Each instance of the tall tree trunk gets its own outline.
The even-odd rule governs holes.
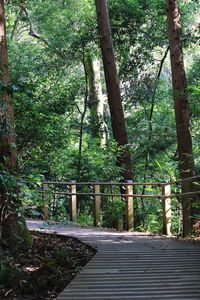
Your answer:
[[[103,146],[107,143],[106,142],[105,123],[104,122],[104,97],[102,91],[101,79],[100,66],[100,61],[96,59],[95,60],[90,56],[92,55],[88,55],[86,64],[87,70],[88,81],[89,93],[88,106],[90,113],[90,120],[91,134],[94,138],[98,138],[102,147]]]
[[[2,174],[0,185],[0,233],[2,238],[14,242],[18,236],[22,237],[22,233],[24,234],[26,230],[24,225],[23,229],[21,228],[16,211],[16,208],[19,204],[16,198],[17,188],[15,184],[12,184],[13,180],[11,179],[16,176],[17,168],[17,161],[16,138],[14,124],[14,115],[9,88],[9,81],[8,58],[6,35],[6,25],[4,4],[4,0],[0,0],[0,74],[1,88],[0,92],[1,96],[0,107],[0,167]]]
[[[107,89],[108,99],[110,110],[112,126],[113,136],[116,141],[118,145],[124,147],[124,150],[118,161],[121,166],[123,166],[122,176],[124,180],[128,180],[132,179],[131,159],[129,150],[128,149],[128,139],[126,130],[125,121],[122,103],[119,84],[117,71],[114,54],[112,37],[111,32],[109,16],[106,0],[95,0],[96,4],[98,26],[99,28],[100,44],[102,53],[104,69],[106,83]]]
[[[83,112],[77,107],[81,116],[80,128],[79,137],[79,151],[78,156],[77,173],[78,179],[82,178],[81,177],[82,167],[82,154],[83,140],[84,126],[84,122],[87,110],[88,104],[88,78],[86,64],[85,51],[83,47],[83,59],[82,59],[84,71],[85,83],[85,92],[84,97]]]
[[[170,51],[172,78],[173,90],[174,104],[176,124],[177,140],[178,144],[179,164],[180,175],[182,179],[188,178],[194,176],[195,176],[195,171],[193,155],[192,144],[191,132],[190,125],[190,116],[188,100],[187,93],[187,86],[185,70],[184,66],[182,45],[180,16],[179,11],[178,0],[167,0],[167,10],[168,32]],[[185,237],[190,236],[191,232],[191,201],[190,197],[183,197],[183,234]],[[191,191],[192,187],[191,183],[187,181],[182,183],[182,189],[184,193]]]
[[[9,89],[9,80],[8,59],[7,48],[6,33],[5,20],[4,1],[0,0],[0,70],[1,92],[0,115],[0,123],[1,127],[0,128],[1,132],[0,157],[0,162],[8,171],[16,172],[16,141],[14,127],[14,116]]]

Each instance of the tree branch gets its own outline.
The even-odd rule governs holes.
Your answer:
[[[47,46],[49,46],[49,45],[48,41],[35,31],[31,18],[28,11],[25,6],[21,5],[21,11],[25,13],[26,18],[29,24],[29,35],[40,40]]]
[[[13,28],[11,34],[11,38],[10,36],[11,40],[13,40],[16,34],[17,28],[21,17],[22,11],[22,9],[20,9],[17,17],[14,22]]]

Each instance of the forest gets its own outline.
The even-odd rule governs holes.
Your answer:
[[[1,242],[11,245],[21,239],[26,245],[32,243],[30,234],[25,225],[25,218],[43,219],[44,191],[42,195],[43,182],[100,182],[117,183],[129,181],[143,183],[134,187],[132,193],[139,195],[151,195],[159,193],[159,186],[144,185],[147,183],[156,183],[176,182],[171,187],[171,194],[185,193],[185,197],[175,197],[172,201],[172,234],[188,236],[194,234],[193,225],[200,229],[199,181],[200,169],[200,38],[200,4],[198,0],[67,0],[0,0],[0,88],[1,92],[0,107],[0,236]],[[162,234],[162,213],[161,200],[138,197],[134,202],[134,229],[147,232]],[[112,228],[117,221],[121,221],[124,228],[124,213],[125,201],[119,194],[125,194],[124,186],[104,186],[102,193],[118,195],[103,196],[101,225]],[[65,194],[68,187],[64,185],[55,187],[54,193],[50,184],[47,191],[48,213],[47,220],[52,221],[70,223],[70,213],[68,205],[71,196]],[[93,225],[91,189],[89,185],[76,188],[83,196],[78,196],[78,211],[77,222],[85,226]],[[2,277],[0,260],[0,286]],[[191,183],[187,178],[196,178]]]

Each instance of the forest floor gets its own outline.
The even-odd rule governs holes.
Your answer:
[[[75,276],[91,258],[96,252],[92,247],[82,242],[76,238],[60,236],[53,234],[38,233],[33,231],[32,234],[33,244],[30,248],[16,247],[10,250],[4,245],[0,244],[0,299],[12,300],[31,299],[40,300],[54,299],[70,282]]]

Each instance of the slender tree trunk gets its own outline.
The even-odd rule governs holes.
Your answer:
[[[29,238],[24,224],[23,229],[19,224],[16,209],[19,203],[16,197],[17,192],[17,188],[15,184],[13,184],[13,180],[8,180],[16,177],[17,169],[17,161],[16,138],[14,124],[14,115],[10,92],[9,91],[9,81],[8,58],[6,35],[6,25],[4,4],[4,0],[0,0],[0,74],[1,88],[0,92],[1,96],[0,105],[0,169],[3,176],[1,177],[0,188],[0,234],[2,238],[12,242],[16,241],[17,236],[22,238],[26,233],[26,237]]]
[[[90,113],[90,121],[91,133],[92,137],[97,138],[99,139],[101,146],[105,146],[106,142],[105,124],[104,121],[104,99],[102,91],[101,79],[100,66],[100,61],[96,59],[95,60],[90,56],[92,55],[88,55],[87,58],[87,64],[86,62],[88,81],[89,93],[88,106]]]
[[[123,166],[124,170],[122,173],[123,180],[128,180],[132,179],[131,159],[129,150],[128,149],[128,140],[123,109],[118,78],[117,70],[115,62],[112,37],[111,32],[109,16],[106,0],[96,0],[97,19],[98,23],[100,40],[100,44],[102,53],[104,69],[106,83],[107,89],[108,99],[110,110],[112,126],[113,136],[119,146],[121,146],[125,148],[121,156],[118,161],[121,166]]]
[[[145,157],[145,161],[144,172],[143,181],[146,182],[147,177],[147,173],[149,165],[150,157],[150,153],[153,135],[153,130],[152,123],[154,111],[156,96],[157,89],[164,63],[166,58],[169,51],[169,45],[166,50],[162,59],[161,59],[159,67],[157,77],[156,75],[155,85],[151,98],[152,100],[151,105],[150,112],[147,116],[149,125],[148,140],[146,153]],[[145,206],[144,203],[144,199],[141,198],[142,207],[144,210]],[[143,186],[142,193],[143,196],[145,194],[146,186]]]
[[[180,14],[179,13],[178,0],[167,0],[167,10],[168,32],[170,51],[172,77],[173,91],[176,125],[177,139],[178,143],[179,165],[180,175],[182,179],[187,178],[195,176],[195,171],[192,146],[192,141],[190,123],[190,116],[188,100],[187,93],[187,86],[185,70],[184,66],[182,45],[181,30]],[[185,237],[190,236],[191,232],[191,199],[188,197],[183,197],[183,234]],[[190,192],[192,187],[190,182],[184,182],[182,185],[183,192]]]
[[[22,12],[24,11],[20,8],[20,9],[16,18],[14,22],[14,23],[11,34],[10,39],[13,40],[14,40],[17,34],[18,27]]]
[[[78,108],[79,111],[81,116],[80,128],[79,139],[79,151],[78,158],[77,173],[79,179],[81,177],[82,163],[82,153],[83,139],[84,121],[86,115],[88,104],[88,78],[86,65],[86,61],[84,47],[83,50],[83,61],[82,59],[83,64],[85,80],[85,90],[84,99],[83,112]]]

